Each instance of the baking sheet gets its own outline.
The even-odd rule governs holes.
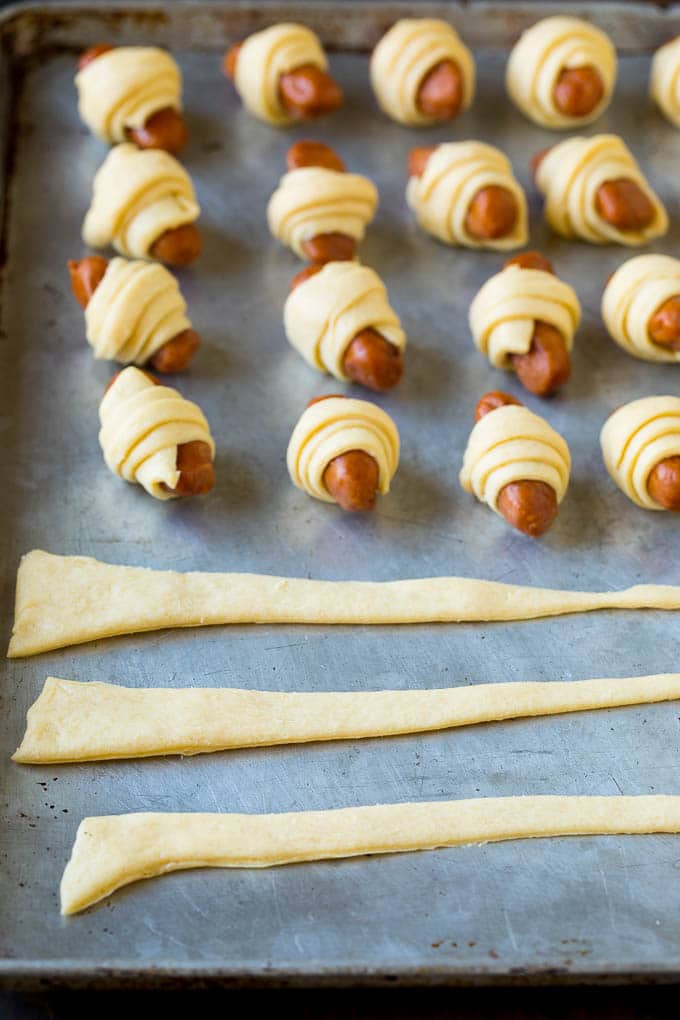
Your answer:
[[[476,136],[506,150],[526,187],[528,157],[556,137],[526,123],[503,97],[504,52],[479,52],[479,93],[473,109],[451,127],[414,133],[382,119],[373,105],[364,54],[337,53],[331,63],[348,96],[345,111],[321,124],[280,133],[247,117],[219,70],[219,49],[249,26],[302,16],[343,45],[367,45],[396,16],[398,5],[345,4],[341,22],[317,4],[212,6],[178,4],[152,16],[99,5],[85,15],[24,12],[12,39],[23,55],[14,78],[5,212],[1,350],[3,642],[11,629],[14,574],[20,555],[32,547],[154,567],[261,571],[302,576],[378,579],[455,573],[530,584],[600,589],[645,581],[678,583],[678,518],[638,511],[610,482],[601,461],[597,434],[608,411],[634,396],[678,391],[677,372],[630,359],[603,334],[598,309],[602,285],[627,252],[562,242],[547,233],[531,188],[531,239],[578,290],[584,309],[569,386],[551,402],[532,398],[475,352],[466,324],[468,303],[502,258],[442,247],[416,229],[403,200],[405,156],[411,145]],[[234,627],[113,639],[5,665],[0,704],[2,976],[7,981],[154,982],[216,978],[229,982],[395,982],[679,978],[680,843],[671,836],[540,840],[252,871],[193,871],[131,886],[83,915],[63,921],[58,912],[58,884],[79,822],[84,815],[135,810],[284,811],[399,801],[512,794],[680,792],[678,705],[664,704],[384,740],[252,750],[191,758],[29,769],[7,761],[22,735],[25,714],[48,674],[134,685],[228,686],[297,691],[400,689],[519,679],[563,679],[677,670],[679,622],[669,613],[609,613],[514,624],[390,628]],[[69,292],[65,260],[85,253],[78,238],[94,172],[107,152],[77,121],[71,47],[105,39],[172,44],[183,70],[191,141],[184,158],[201,198],[205,254],[179,277],[204,348],[178,386],[206,410],[217,444],[218,488],[206,499],[160,504],[106,472],[97,444],[97,404],[114,366],[94,361],[84,338],[83,316]],[[404,383],[379,401],[398,422],[404,451],[392,491],[372,517],[350,517],[293,489],[284,467],[287,438],[307,400],[341,385],[312,371],[284,341],[281,312],[289,281],[301,264],[267,234],[264,211],[293,139],[312,136],[336,145],[350,166],[377,181],[382,205],[360,253],[384,278],[410,338]],[[524,538],[458,488],[457,476],[476,398],[489,388],[507,388],[548,418],[569,440],[574,463],[571,485],[556,526],[541,543]],[[623,133],[669,207],[673,227],[653,249],[677,254],[680,229],[677,175],[680,136],[646,100],[647,55],[624,57],[615,102],[595,128]],[[627,47],[680,32],[680,15],[608,5],[595,11]],[[543,13],[546,5],[491,10],[439,4],[475,43]]]

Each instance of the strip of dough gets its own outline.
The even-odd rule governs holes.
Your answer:
[[[496,683],[431,690],[311,693],[254,691],[239,689],[193,688],[139,689],[98,682],[86,683],[48,677],[40,696],[28,711],[26,733],[12,760],[25,764],[60,763],[147,757],[172,754],[189,755],[239,748],[320,741],[353,739],[430,731],[514,718],[531,717],[680,699],[680,673],[623,678],[592,679],[577,681]]]
[[[522,620],[604,609],[680,609],[680,586],[643,584],[617,591],[595,592],[554,590],[460,577],[442,577],[381,582],[325,581],[240,573],[176,572],[107,564],[88,557],[55,555],[35,549],[22,558],[17,577],[14,626],[8,657],[21,657],[100,638],[168,628],[238,623],[299,624],[388,624]]]
[[[173,871],[200,867],[259,868],[298,862],[430,849],[476,843],[550,836],[680,833],[680,796],[645,795],[641,796],[527,796],[365,806],[333,810],[270,814],[139,813],[85,818],[81,823],[61,884],[61,908],[64,915],[79,912],[127,884]]]

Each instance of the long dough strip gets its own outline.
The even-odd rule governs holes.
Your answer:
[[[313,693],[273,692],[236,689],[134,689],[101,682],[86,683],[48,677],[40,696],[28,711],[26,735],[12,760],[26,764],[77,762],[174,754],[189,755],[236,748],[395,735],[458,727],[487,722],[680,699],[680,673],[625,678],[614,678],[559,682],[506,682],[430,690]]]
[[[332,810],[256,815],[240,814],[142,813],[85,818],[81,823],[61,884],[61,909],[66,916],[82,910],[127,884],[173,871],[199,867],[258,868],[290,863],[383,853],[421,850],[465,844],[550,836],[680,833],[680,796],[645,795],[641,796],[527,796],[365,806]]]
[[[386,624],[523,620],[603,609],[680,609],[680,586],[643,584],[617,591],[597,592],[563,591],[457,577],[443,577],[381,582],[337,582],[237,573],[183,573],[107,564],[88,557],[59,556],[35,549],[22,558],[17,577],[14,629],[7,656],[21,657],[106,637],[168,628],[242,623],[295,624]]]

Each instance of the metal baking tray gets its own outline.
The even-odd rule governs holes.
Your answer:
[[[560,4],[421,4],[418,9],[450,17],[477,51],[480,92],[472,110],[450,127],[413,133],[379,116],[369,88],[366,50],[409,4],[232,4],[29,6],[6,12],[1,23],[4,199],[2,294],[2,641],[10,635],[15,570],[21,554],[33,547],[155,567],[260,571],[313,577],[379,579],[457,573],[529,584],[601,589],[642,581],[679,582],[677,516],[641,512],[612,485],[597,447],[600,425],[612,407],[638,395],[678,391],[679,373],[626,357],[603,333],[598,310],[603,281],[628,252],[560,241],[546,230],[526,169],[530,155],[556,137],[528,124],[504,97],[503,72],[508,47],[523,27]],[[678,705],[663,704],[400,738],[231,752],[203,757],[60,767],[17,767],[7,760],[22,735],[25,715],[48,674],[137,685],[227,685],[302,691],[435,687],[474,682],[638,674],[678,668],[679,622],[670,613],[620,612],[511,624],[364,628],[238,627],[121,637],[5,665],[1,691],[2,976],[6,982],[118,984],[216,980],[226,983],[395,983],[679,979],[680,843],[670,836],[541,840],[249,871],[192,871],[129,887],[80,917],[60,919],[57,888],[79,821],[87,814],[141,810],[284,811],[410,800],[519,794],[680,792]],[[94,360],[85,342],[82,313],[70,296],[65,263],[83,252],[79,232],[94,172],[107,150],[79,124],[72,78],[75,51],[103,40],[170,45],[183,67],[191,142],[184,156],[202,202],[205,255],[180,281],[205,346],[179,387],[206,410],[217,442],[218,487],[209,498],[159,504],[106,471],[97,445],[97,405],[113,367]],[[451,137],[488,139],[508,152],[531,198],[531,239],[578,289],[586,314],[576,342],[573,379],[556,400],[526,399],[568,437],[574,460],[573,479],[557,525],[540,543],[525,539],[459,489],[456,478],[478,394],[502,386],[525,398],[513,377],[494,371],[473,347],[465,319],[470,299],[502,258],[443,247],[417,230],[404,204],[405,158],[410,147]],[[404,385],[380,401],[398,421],[404,450],[392,491],[373,516],[350,517],[297,491],[286,476],[285,451],[290,431],[307,400],[340,384],[313,372],[284,341],[281,308],[298,261],[268,236],[264,212],[292,140],[312,135],[335,145],[351,166],[377,181],[382,203],[360,254],[383,275],[410,337]],[[333,47],[332,66],[346,91],[346,108],[332,119],[281,133],[245,115],[218,65],[226,43],[281,18],[305,20]],[[611,111],[589,130],[623,133],[669,207],[673,228],[654,248],[677,254],[680,238],[679,133],[650,106],[646,89],[650,49],[680,30],[680,11],[612,4],[584,7],[623,50],[619,85]]]

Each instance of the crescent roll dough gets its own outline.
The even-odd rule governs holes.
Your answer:
[[[546,128],[561,130],[572,128],[596,120],[610,104],[616,80],[617,68],[616,50],[608,36],[589,22],[571,16],[556,16],[543,19],[524,32],[510,54],[506,72],[506,86],[513,101],[530,120]],[[600,102],[587,116],[568,116],[558,109],[554,101],[554,90],[561,72],[566,69],[580,68],[591,65],[598,71],[605,91]]]
[[[373,457],[379,467],[378,489],[381,494],[386,494],[398,466],[400,445],[398,430],[388,414],[374,403],[353,398],[331,397],[313,404],[304,411],[292,434],[287,451],[287,465],[290,476],[295,485],[317,499],[328,502],[335,502],[323,483],[323,475],[329,463],[338,456],[353,450],[361,450]]]
[[[603,319],[610,336],[628,353],[642,360],[673,363],[680,361],[680,352],[652,340],[649,334],[648,325],[655,312],[671,298],[680,296],[680,260],[666,255],[646,254],[633,257],[617,269],[608,282],[603,293],[601,309]]]
[[[93,349],[96,358],[115,360],[124,364],[144,365],[169,340],[192,326],[185,314],[186,306],[175,277],[160,264],[141,261],[127,261],[122,258],[114,258],[110,262],[103,278],[95,290],[85,310],[87,338]]]
[[[430,157],[421,177],[411,177],[408,182],[406,195],[408,204],[415,212],[419,225],[427,232],[450,245],[501,250],[510,250],[524,245],[528,237],[528,218],[526,198],[523,189],[514,176],[510,162],[502,152],[493,146],[477,141],[442,143]],[[516,200],[518,209],[517,221],[511,234],[495,239],[481,239],[470,235],[466,229],[465,222],[470,203],[478,191],[491,185],[498,185],[512,193]]]
[[[86,244],[99,249],[111,245],[124,256],[146,258],[155,241],[168,230],[194,222],[200,213],[191,180],[181,164],[167,152],[160,150],[140,150],[132,144],[124,143],[112,149],[95,175],[92,203],[83,223],[82,237]]]
[[[557,836],[680,833],[680,796],[658,795],[624,796],[516,796],[449,801],[410,802],[273,814],[136,813],[83,818],[60,885],[62,915],[75,914],[126,885],[173,871],[199,867],[260,868],[298,862],[421,850],[506,840]]]
[[[346,351],[353,339],[364,329],[373,328],[399,349],[405,348],[406,338],[398,317],[389,304],[385,285],[374,270],[353,262],[332,262],[325,265],[321,271],[297,286],[288,296],[284,310],[284,322],[286,335],[290,343],[310,365],[322,372],[329,373],[344,381],[348,379],[343,366]]]
[[[422,113],[417,102],[420,85],[432,69],[442,61],[449,60],[456,64],[461,74],[463,90],[462,110],[468,108],[474,96],[475,86],[475,66],[472,54],[451,25],[444,21],[435,19],[400,19],[386,32],[373,51],[370,64],[371,81],[379,106],[392,119],[409,126],[425,126],[438,121]]]
[[[553,274],[539,269],[524,269],[512,264],[489,279],[478,292],[470,307],[469,322],[476,346],[496,368],[510,369],[510,354],[526,354],[530,349],[536,321],[544,321],[555,327],[562,335],[567,351],[572,350],[574,333],[579,324],[581,311],[577,296],[573,289]]]
[[[680,127],[680,36],[677,36],[657,50],[652,60],[650,82],[650,95],[667,118],[676,126]]]
[[[172,498],[180,476],[176,463],[178,445],[199,440],[208,444],[213,454],[215,447],[206,419],[198,406],[184,398],[173,388],[155,384],[145,373],[134,367],[128,367],[121,372],[102,399],[99,410],[101,426],[99,440],[107,466],[115,474],[129,482],[140,484],[155,498],[165,500]]]
[[[322,167],[301,167],[285,174],[270,199],[267,210],[269,228],[273,236],[290,248],[303,260],[307,257],[302,247],[303,242],[322,234],[337,232],[353,238],[358,243],[363,239],[366,227],[373,219],[378,203],[378,192],[372,181],[361,175],[338,171]]]
[[[254,115],[265,122],[278,126],[285,126],[294,123],[295,119],[281,103],[279,93],[279,77],[304,65],[313,65],[324,71],[328,69],[328,62],[322,46],[314,32],[302,25],[291,23],[281,23],[251,35],[244,41],[239,52],[236,67],[234,84],[246,108]]]
[[[600,441],[605,464],[610,475],[619,488],[638,506],[652,510],[662,510],[666,509],[651,498],[647,487],[650,474],[660,461],[670,457],[680,456],[680,397],[668,395],[647,397],[635,400],[620,407],[607,419],[601,432]]]
[[[476,423],[469,437],[459,481],[463,488],[499,514],[497,503],[500,492],[507,484],[525,480],[543,481],[555,491],[558,503],[562,501],[568,485],[571,463],[569,449],[564,439],[542,418],[521,405],[504,405],[487,414]]]
[[[668,228],[668,217],[664,207],[646,180],[632,154],[618,135],[602,134],[589,137],[573,137],[560,142],[550,149],[539,165],[536,176],[537,185],[546,198],[545,212],[548,222],[557,233],[568,238],[579,238],[594,244],[618,243],[629,246],[637,246],[665,233]],[[622,231],[609,223],[600,216],[596,206],[596,193],[603,182],[624,178],[635,182],[646,195],[654,207],[655,215],[649,226],[637,231]]]
[[[117,47],[103,54],[85,66],[75,77],[79,100],[80,117],[92,132],[108,143],[120,143],[126,140],[126,128],[141,128],[153,114],[168,107],[181,112],[181,74],[175,61],[167,52],[155,47]]]

